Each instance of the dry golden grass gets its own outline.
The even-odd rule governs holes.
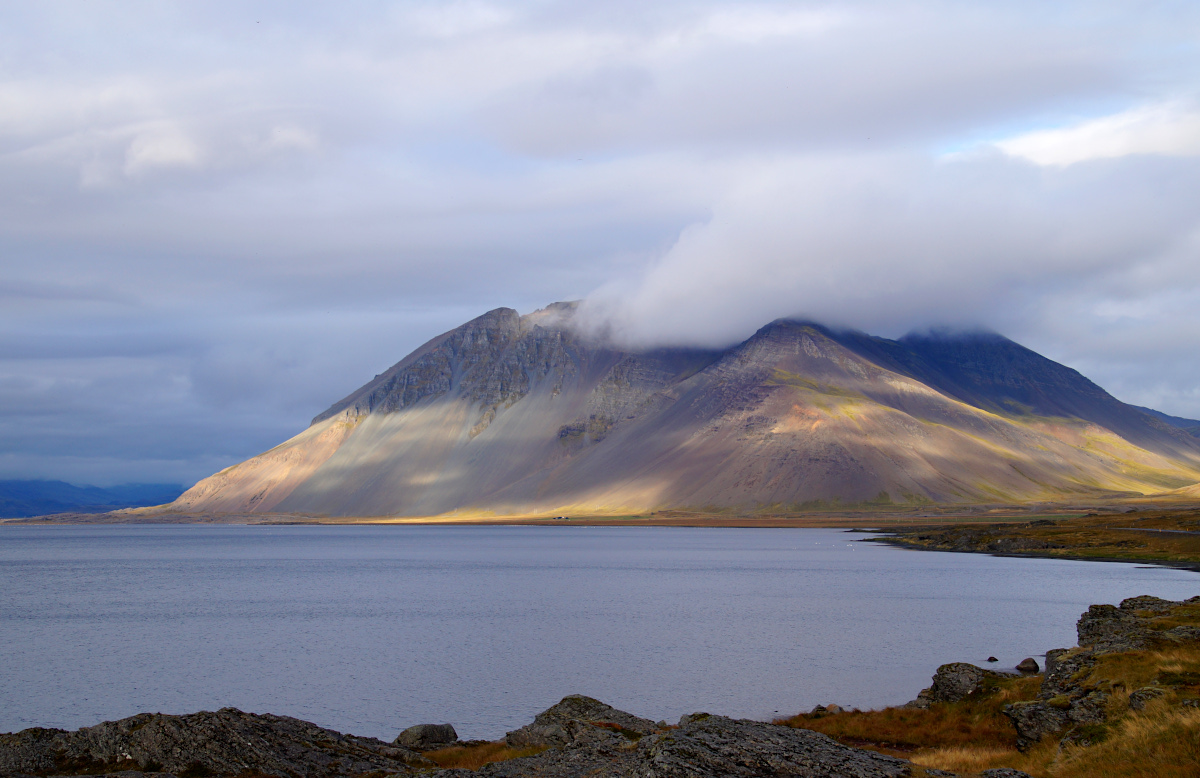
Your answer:
[[[797,715],[777,722],[785,725],[819,731],[847,744],[905,757],[924,750],[985,748],[1016,752],[1016,738],[1012,723],[1000,712],[1004,705],[1015,701],[1033,699],[1036,695],[1040,679],[1032,677],[989,682],[987,692],[978,698],[953,704],[938,704],[925,709],[890,708],[873,711],[856,711],[830,716]]]
[[[427,752],[423,755],[443,768],[458,768],[476,770],[488,763],[535,755],[546,749],[541,747],[525,748],[511,748],[502,740],[479,745],[457,746]]]
[[[1000,766],[1014,766],[1020,755],[1014,748],[964,747],[952,747],[938,748],[912,755],[911,761],[924,767],[969,774]]]
[[[969,775],[991,768],[1011,767],[1041,778],[1122,778],[1200,776],[1200,708],[1182,706],[1184,700],[1200,698],[1200,643],[1165,644],[1149,650],[1102,655],[1091,669],[1076,679],[1084,689],[1099,689],[1108,695],[1106,723],[1077,728],[1075,735],[1087,734],[1091,745],[1060,744],[1058,738],[1048,738],[1023,753],[1017,750],[1014,728],[1001,711],[1006,703],[1035,698],[1041,677],[990,680],[988,690],[977,698],[954,704],[936,704],[924,711],[896,708],[819,717],[802,714],[777,723],[821,731],[842,742],[907,758],[917,765]],[[1182,625],[1200,625],[1200,605],[1186,605],[1150,619],[1150,628],[1167,629]],[[1162,696],[1149,702],[1141,712],[1128,708],[1130,693],[1149,686],[1162,690]]]
[[[1056,778],[1089,778],[1094,775],[1110,778],[1193,778],[1200,775],[1200,709],[1177,707],[1164,699],[1148,705],[1145,713],[1128,715],[1116,725],[1112,735],[1104,742],[1088,747],[1065,747],[1059,759],[1047,766],[1046,774]]]

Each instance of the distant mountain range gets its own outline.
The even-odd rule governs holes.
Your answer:
[[[59,513],[100,513],[123,508],[160,505],[176,499],[184,491],[181,484],[127,484],[110,487],[78,486],[61,481],[43,480],[0,480],[0,518],[12,518],[36,516]]]
[[[745,341],[727,349],[626,350],[588,337],[573,327],[576,304],[558,303],[526,316],[502,307],[435,338],[314,419],[310,428],[277,447],[197,483],[172,505],[179,510],[224,512],[270,511],[343,516],[385,515],[607,513],[669,508],[756,510],[795,510],[838,504],[1015,503],[1193,491],[1200,478],[1200,424],[1124,404],[1078,373],[996,334],[913,335],[895,341],[795,320],[773,321]]]

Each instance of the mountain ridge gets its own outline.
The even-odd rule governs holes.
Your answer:
[[[101,513],[127,508],[153,506],[180,496],[184,491],[182,485],[157,483],[151,484],[131,483],[106,487],[77,485],[55,480],[0,480],[0,518],[19,518],[61,513]]]
[[[690,507],[737,510],[852,502],[1010,503],[1178,490],[1200,482],[1200,441],[1156,417],[1120,402],[1085,377],[999,335],[911,336],[895,341],[791,318],[772,321],[746,340],[725,349],[627,349],[587,336],[574,326],[576,303],[558,303],[524,316],[509,308],[497,308],[431,340],[316,417],[310,427],[282,445],[200,482],[173,504],[176,508],[206,511],[276,511],[328,515],[431,516],[463,511],[514,514],[572,511],[600,513]]]

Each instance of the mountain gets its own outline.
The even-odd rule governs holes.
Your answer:
[[[125,484],[111,487],[79,486],[60,481],[46,480],[0,480],[0,518],[30,517],[58,513],[99,513],[124,508],[160,505],[176,499],[183,491],[183,486],[174,484]]]
[[[1176,428],[1182,429],[1194,437],[1200,438],[1200,420],[1190,419],[1169,415],[1153,409],[1139,406],[1132,406],[1139,410],[1152,416]]]
[[[744,342],[723,350],[681,349],[623,350],[574,329],[575,303],[559,303],[523,317],[512,309],[498,308],[432,340],[314,419],[310,428],[275,448],[202,481],[174,502],[175,509],[218,512],[269,511],[330,515],[436,515],[448,513],[607,513],[665,508],[794,509],[832,503],[1011,503],[1164,492],[1200,482],[1200,439],[1112,397],[1082,375],[996,334],[912,336],[895,341],[793,320],[773,321]]]

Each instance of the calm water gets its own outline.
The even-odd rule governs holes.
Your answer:
[[[863,536],[831,530],[532,527],[159,527],[0,527],[0,732],[38,725],[73,728],[148,710],[181,713],[227,706],[296,716],[344,731],[387,738],[411,723],[450,721],[463,737],[497,738],[570,692],[583,692],[640,715],[671,720],[697,709],[761,719],[833,702],[866,708],[913,699],[940,663],[1000,657],[1002,666],[1075,642],[1074,622],[1087,605],[1146,593],[1177,600],[1200,593],[1196,573],[1122,565],[918,552],[856,541]]]

